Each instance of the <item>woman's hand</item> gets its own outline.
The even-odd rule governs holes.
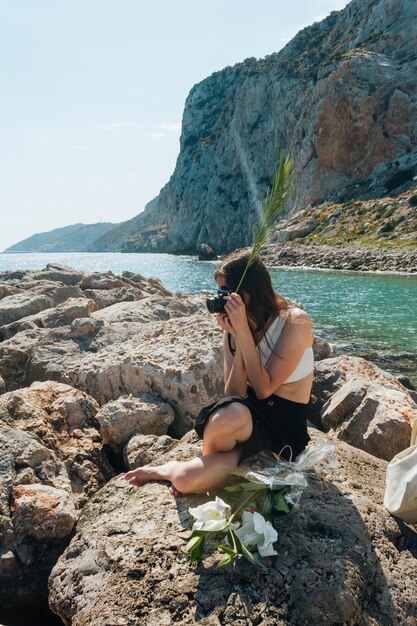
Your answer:
[[[236,341],[236,332],[233,327],[228,316],[226,312],[221,312],[216,315],[216,320],[219,325],[223,330],[224,331],[231,334],[234,338]]]
[[[233,293],[229,296],[225,296],[224,298],[226,301],[225,307],[225,311],[229,318],[230,323],[237,334],[247,331],[249,328],[245,305],[241,297],[237,293]]]

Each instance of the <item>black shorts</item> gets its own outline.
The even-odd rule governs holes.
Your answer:
[[[195,424],[195,430],[202,440],[206,421],[214,411],[234,402],[241,403],[248,407],[251,413],[253,424],[252,432],[249,438],[241,444],[242,449],[241,462],[265,449],[273,452],[288,460],[292,460],[305,449],[310,439],[307,430],[306,412],[307,404],[295,402],[273,395],[261,400],[257,398],[253,389],[248,386],[248,396],[244,398],[240,396],[233,396],[225,397],[214,403],[203,408],[197,417]]]

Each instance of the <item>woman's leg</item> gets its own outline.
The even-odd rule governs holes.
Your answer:
[[[205,426],[203,440],[203,454],[211,454],[217,452],[224,452],[234,449],[237,444],[245,442],[250,436],[253,429],[252,415],[248,407],[238,402],[234,402],[222,408],[219,409],[209,417]]]
[[[236,446],[249,438],[253,427],[251,413],[246,406],[238,402],[234,402],[220,409],[210,416],[205,427],[203,443],[203,455],[186,462],[173,461],[159,466],[148,466],[140,467],[125,474],[125,479],[135,486],[140,486],[147,482],[155,480],[164,480],[171,481],[176,491],[184,493],[197,493],[220,487],[232,469],[238,466],[241,450]]]
[[[241,452],[239,447],[227,452],[219,452],[199,457],[183,462],[173,461],[160,466],[138,468],[126,473],[125,478],[131,485],[138,486],[153,480],[164,480],[171,481],[176,491],[182,493],[200,493],[221,487],[229,473],[238,465]]]

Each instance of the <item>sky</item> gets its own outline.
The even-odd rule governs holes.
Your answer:
[[[346,0],[85,0],[0,0],[0,218],[0,250],[36,233],[75,223],[119,222],[137,215],[172,176],[179,150],[182,113],[186,97],[193,85],[216,71],[250,57],[260,58],[279,50],[302,28],[347,5]]]

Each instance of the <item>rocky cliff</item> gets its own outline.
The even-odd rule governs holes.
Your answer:
[[[123,251],[158,251],[194,254],[199,243],[209,243],[220,253],[252,243],[254,226],[266,190],[271,181],[281,147],[289,150],[295,159],[297,175],[297,191],[294,210],[329,200],[338,201],[382,196],[409,186],[417,172],[417,79],[417,4],[412,0],[353,0],[344,10],[331,13],[326,19],[303,30],[280,52],[260,60],[250,59],[216,73],[192,88],[185,105],[179,157],[171,179],[135,222],[137,230],[124,244]]]

